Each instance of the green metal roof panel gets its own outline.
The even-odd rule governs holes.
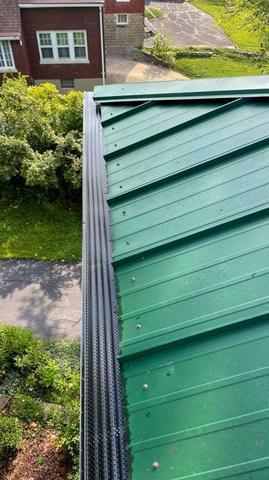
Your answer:
[[[204,98],[231,98],[248,97],[246,98],[269,96],[269,75],[262,75],[262,76],[222,78],[207,79],[187,81],[153,82],[129,84],[121,84],[106,86],[97,86],[94,91],[94,100],[99,101],[112,102],[141,100],[159,99],[180,99],[191,98],[195,99]]]
[[[121,333],[121,360],[129,435],[130,480],[220,480],[226,478],[248,480],[269,480],[269,356],[269,134],[269,104],[261,97],[269,92],[269,77],[248,78],[97,87],[94,98],[114,103],[109,106],[101,104],[105,159],[107,164],[114,270],[116,275]],[[133,100],[130,108],[121,110],[123,100]],[[189,95],[203,97],[202,101],[187,100]],[[116,106],[120,107],[116,116],[108,115]],[[176,96],[185,100],[170,101]],[[168,101],[158,101],[166,96]],[[233,99],[227,102],[228,94]]]

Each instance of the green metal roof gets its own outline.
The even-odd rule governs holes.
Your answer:
[[[129,432],[130,478],[134,480],[218,480],[226,478],[248,480],[269,480],[269,321],[269,102],[269,81],[268,77],[255,77],[134,85],[120,85],[96,88],[94,96],[101,104],[105,160],[107,167],[113,246],[113,262],[117,285],[121,332],[121,361],[125,390],[127,423]]]

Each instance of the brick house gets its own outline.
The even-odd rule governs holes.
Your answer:
[[[121,46],[139,46],[143,43],[144,27],[144,0],[0,0],[0,75],[19,72],[28,75],[30,83],[37,84],[47,80],[55,83],[58,88],[63,90],[72,88],[87,90],[105,81],[105,48]]]

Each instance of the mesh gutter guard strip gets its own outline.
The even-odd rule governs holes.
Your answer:
[[[98,108],[92,98],[92,94],[86,93],[84,105],[84,155],[83,178],[83,256],[82,289],[82,373],[81,400],[81,454],[80,458],[81,480],[128,480],[121,378],[119,362],[119,332],[114,275],[111,262],[112,258],[110,234],[109,213],[106,197],[107,191],[106,168],[102,153],[102,130]]]

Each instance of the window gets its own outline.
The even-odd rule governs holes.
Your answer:
[[[12,50],[10,42],[7,40],[1,40],[0,43],[0,68],[2,71],[5,70],[14,69],[15,67]]]
[[[61,88],[64,89],[73,89],[74,87],[74,79],[64,79],[66,80],[61,80]]]
[[[127,25],[128,23],[128,15],[126,14],[118,14],[117,17],[117,25]]]
[[[41,62],[46,63],[57,63],[84,62],[88,60],[86,31],[57,31],[55,32],[37,32],[37,36],[40,56]]]

